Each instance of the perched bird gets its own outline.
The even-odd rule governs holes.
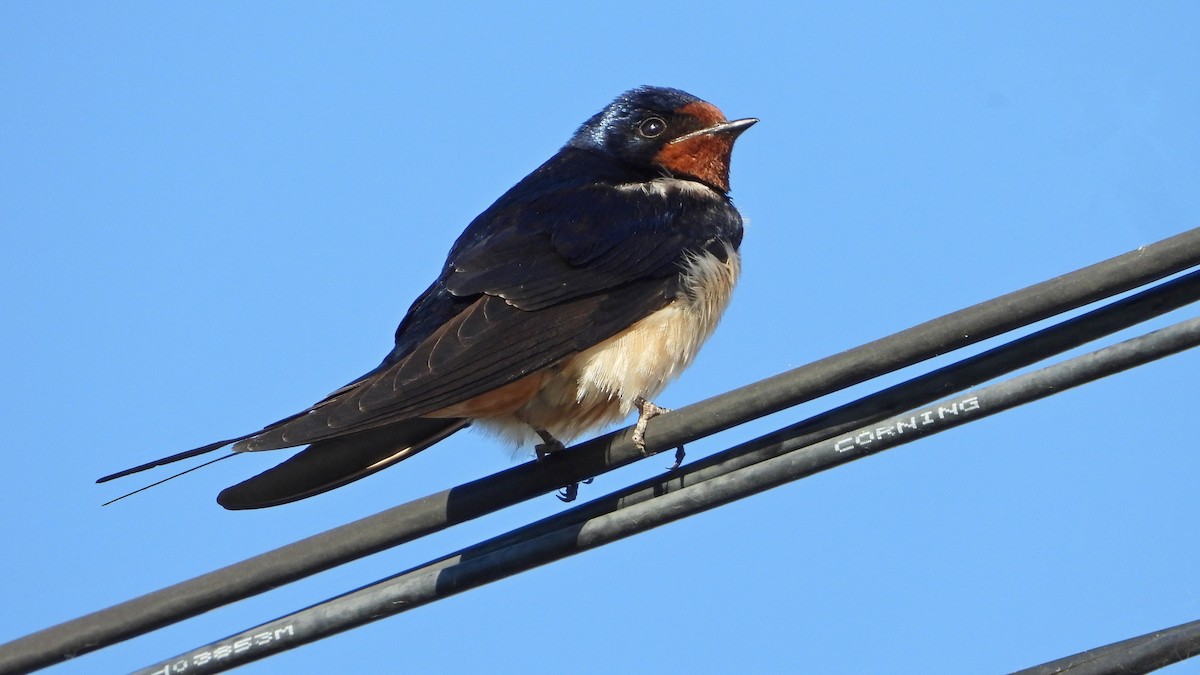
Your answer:
[[[232,445],[234,452],[309,446],[278,466],[222,491],[217,501],[227,509],[258,508],[286,503],[331,490],[407,458],[474,422],[520,442],[539,440],[538,455],[561,448],[563,442],[639,410],[634,440],[643,450],[646,421],[664,410],[648,401],[691,362],[725,310],[738,275],[742,219],[728,197],[730,156],[735,139],[757,119],[728,120],[716,107],[676,88],[642,87],[624,93],[583,124],[564,147],[472,221],[452,247],[439,277],[413,304],[395,332],[395,346],[379,366],[305,410],[245,436],[223,440],[100,478],[102,482]]]

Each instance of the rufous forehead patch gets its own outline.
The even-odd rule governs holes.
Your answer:
[[[718,108],[711,104],[704,101],[696,101],[678,108],[676,112],[692,116],[702,122],[705,127],[711,126],[725,121],[725,116]]]

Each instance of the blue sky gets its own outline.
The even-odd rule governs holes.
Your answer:
[[[466,432],[396,468],[316,499],[261,512],[225,512],[212,501],[219,490],[281,460],[281,453],[232,459],[105,509],[100,504],[141,482],[93,486],[96,476],[262,425],[303,407],[378,363],[406,306],[428,284],[463,225],[564,143],[577,125],[623,90],[643,83],[679,87],[713,102],[729,116],[763,119],[737,143],[732,195],[748,221],[742,282],[722,325],[693,367],[657,401],[680,406],[1200,225],[1200,11],[1194,3],[771,3],[607,3],[599,7],[507,3],[503,8],[379,3],[6,3],[0,4],[0,345],[8,466],[0,475],[0,640],[8,640],[511,465],[509,449],[486,436]],[[326,672],[338,667],[420,672],[1001,672],[1200,617],[1195,487],[1200,461],[1190,427],[1199,354],[1187,353],[247,667],[245,673]],[[54,668],[57,673],[126,672],[564,508],[546,497]],[[696,458],[871,390],[861,387],[690,446]],[[662,469],[658,458],[600,478],[583,492],[594,497]],[[1191,308],[1153,325],[1195,316]]]

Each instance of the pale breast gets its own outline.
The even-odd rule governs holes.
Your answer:
[[[520,443],[532,441],[531,425],[547,430],[556,438],[565,442],[591,429],[618,421],[629,414],[637,397],[652,399],[693,361],[701,346],[711,335],[729,302],[740,271],[738,252],[727,246],[725,260],[707,252],[694,254],[685,264],[681,280],[681,294],[673,303],[636,323],[629,329],[561,362],[546,378],[540,391],[513,415],[479,420],[484,426]]]

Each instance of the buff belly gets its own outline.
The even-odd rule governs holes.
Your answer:
[[[684,266],[681,296],[671,304],[636,323],[630,329],[550,367],[473,401],[471,415],[481,426],[521,445],[539,441],[532,428],[541,428],[565,443],[589,431],[622,420],[633,410],[635,398],[653,399],[692,362],[700,348],[714,330],[729,301],[741,267],[737,253],[730,248],[724,261],[708,252],[694,256]]]

